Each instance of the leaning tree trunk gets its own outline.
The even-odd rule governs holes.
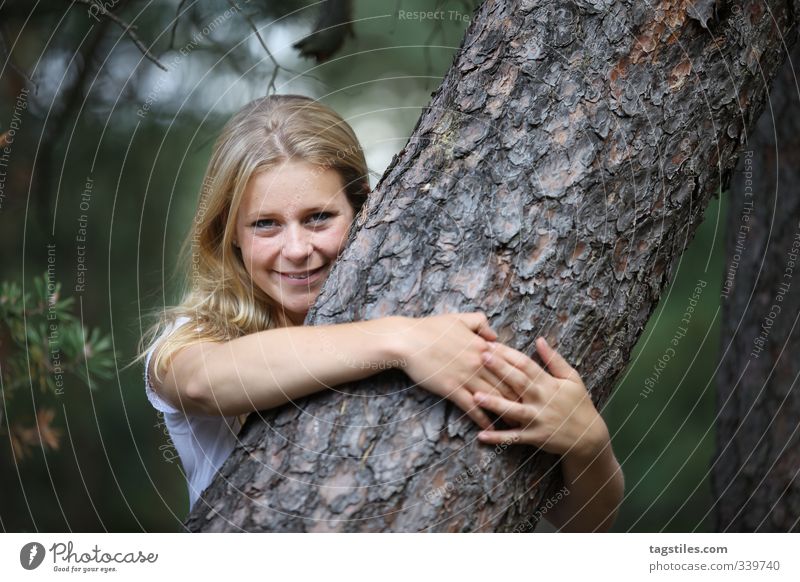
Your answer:
[[[727,258],[722,295],[722,349],[717,393],[718,429],[712,481],[716,512],[716,526],[719,531],[764,532],[800,531],[800,393],[797,388],[800,363],[797,354],[800,349],[800,197],[797,190],[800,185],[800,96],[796,76],[800,50],[798,45],[774,82],[768,105],[749,140],[731,189],[732,197],[728,221]]]
[[[534,337],[544,334],[579,370],[598,404],[605,400],[668,281],[671,268],[699,225],[709,198],[728,180],[745,130],[760,113],[766,89],[764,83],[783,61],[781,37],[793,36],[794,12],[788,2],[745,2],[742,11],[723,1],[713,15],[713,1],[666,1],[654,6],[636,1],[488,0],[478,9],[454,63],[402,152],[396,156],[357,222],[350,241],[306,322],[315,325],[375,318],[391,314],[417,316],[445,312],[483,310],[504,342],[532,354]],[[554,458],[520,446],[497,449],[476,443],[476,428],[452,406],[411,385],[401,372],[392,371],[249,419],[239,445],[187,519],[187,528],[196,531],[509,531],[526,528],[559,479]]]

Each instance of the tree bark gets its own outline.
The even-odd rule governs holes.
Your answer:
[[[502,341],[532,355],[536,336],[544,335],[577,367],[599,406],[605,400],[670,277],[671,268],[695,232],[710,196],[729,180],[743,136],[761,110],[768,81],[783,59],[781,38],[793,39],[797,2],[717,3],[682,1],[664,1],[654,5],[632,1],[489,0],[478,8],[454,63],[420,119],[407,145],[394,159],[356,223],[347,247],[305,322],[316,325],[397,315],[419,316],[445,312],[484,310]],[[559,482],[556,458],[519,445],[498,450],[475,442],[476,429],[458,410],[411,385],[402,372],[392,371],[249,418],[237,448],[186,520],[189,531],[529,531]]]
[[[800,197],[796,194],[800,181],[800,102],[795,68],[800,61],[800,46],[795,46],[791,58],[785,63],[770,92],[769,104],[747,141],[746,150],[732,184],[727,239],[727,259],[722,296],[722,350],[717,393],[718,429],[712,479],[717,531],[760,532],[800,532],[800,397],[796,384],[800,373],[798,319],[800,306]]]

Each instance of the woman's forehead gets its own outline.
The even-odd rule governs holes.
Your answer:
[[[334,207],[347,202],[343,189],[343,180],[336,170],[313,165],[305,162],[290,162],[258,173],[251,177],[245,189],[241,211],[247,214],[258,213],[273,213],[283,215],[297,214]]]

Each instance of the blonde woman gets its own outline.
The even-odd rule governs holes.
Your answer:
[[[235,445],[244,414],[272,408],[325,389],[364,377],[403,361],[403,371],[422,388],[451,401],[483,429],[478,438],[490,444],[510,439],[561,455],[565,483],[570,494],[545,516],[563,530],[607,530],[613,521],[623,492],[622,473],[611,449],[608,431],[577,373],[541,339],[536,346],[548,365],[549,374],[524,354],[494,341],[498,338],[481,313],[448,314],[422,318],[393,317],[329,326],[303,326],[304,320],[330,270],[370,189],[362,149],[349,125],[331,109],[307,97],[284,95],[259,99],[247,105],[226,124],[214,147],[187,246],[188,286],[181,304],[165,311],[160,321],[143,340],[146,392],[154,407],[164,413],[165,423],[185,469],[192,507]],[[496,432],[483,408],[498,413],[514,430]]]

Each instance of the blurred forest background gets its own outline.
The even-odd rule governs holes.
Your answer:
[[[135,26],[135,34],[153,59],[144,56],[131,35],[89,3],[51,0],[33,12],[29,2],[4,2],[0,8],[3,59],[0,131],[8,145],[0,210],[1,281],[15,282],[18,288],[4,286],[0,300],[6,322],[0,336],[3,371],[0,464],[0,525],[3,531],[180,531],[188,508],[186,486],[176,454],[161,419],[145,398],[141,365],[130,365],[149,314],[176,300],[183,273],[176,256],[191,219],[213,139],[227,118],[247,101],[272,91],[313,95],[340,112],[354,128],[365,150],[375,184],[395,153],[403,147],[420,114],[457,51],[476,1],[354,0],[353,23],[340,50],[328,56],[325,43],[337,40],[317,37],[316,58],[303,57],[292,45],[308,36],[317,23],[320,3],[300,1],[106,1],[105,7]],[[727,203],[725,193],[709,206],[704,224],[680,261],[676,276],[640,340],[623,378],[603,411],[628,485],[616,531],[709,531],[712,506],[709,473],[714,443],[714,378],[719,346],[719,295],[724,267],[724,228]],[[34,284],[49,269],[61,286],[57,316],[63,340],[64,376],[56,387],[53,366],[37,369],[35,343],[41,356],[48,328],[47,281]],[[651,390],[646,383],[676,333],[698,279],[706,283],[687,332]],[[440,10],[434,18],[413,13]],[[31,294],[22,311],[21,291]],[[71,90],[80,79],[86,81],[83,90]]]

